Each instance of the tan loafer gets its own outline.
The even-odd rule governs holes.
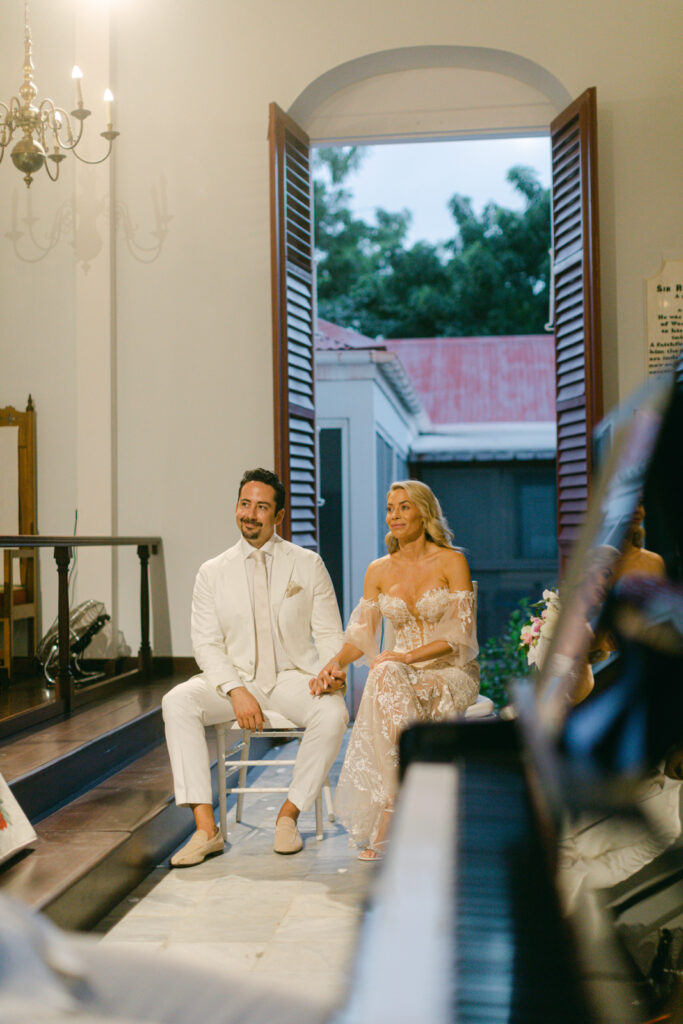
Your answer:
[[[219,828],[213,837],[209,837],[206,831],[199,829],[193,834],[188,843],[184,846],[171,858],[170,863],[172,867],[188,867],[202,863],[208,856],[217,854],[222,852],[224,848],[224,839]]]
[[[299,852],[303,847],[303,842],[295,820],[290,817],[284,815],[276,822],[273,848],[276,853],[283,854],[293,854]]]

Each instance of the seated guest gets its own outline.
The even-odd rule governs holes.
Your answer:
[[[292,785],[278,815],[273,849],[280,854],[296,853],[304,846],[296,824],[300,811],[310,809],[338,753],[348,717],[342,693],[311,694],[309,680],[340,646],[342,625],[330,577],[317,554],[281,539],[274,531],[284,518],[285,489],[275,473],[260,468],[245,473],[240,484],[235,518],[242,537],[234,546],[201,566],[194,586],[191,624],[194,655],[202,672],[164,695],[162,707],[177,804],[192,807],[197,831],[171,861],[172,866],[183,867],[201,863],[207,855],[222,852],[225,841],[214,820],[206,725],[236,721],[241,728],[261,730],[264,711],[276,711],[305,729],[294,767]]]
[[[420,481],[409,480],[392,483],[387,498],[387,555],[372,562],[366,572],[363,598],[352,614],[341,649],[310,683],[313,694],[329,692],[341,684],[347,665],[364,655],[371,666],[335,795],[335,808],[353,841],[363,846],[359,859],[372,862],[383,857],[398,780],[398,744],[400,733],[411,723],[443,720],[456,717],[477,701],[479,690],[478,646],[476,636],[476,602],[469,568],[464,554],[452,546],[452,535],[433,491]],[[379,654],[378,635],[384,619],[385,650]]]

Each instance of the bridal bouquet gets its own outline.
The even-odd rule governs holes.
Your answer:
[[[520,646],[526,650],[528,664],[541,668],[549,643],[552,637],[560,610],[560,603],[557,590],[544,590],[541,601],[531,606],[539,611],[527,624],[523,626],[520,632]]]

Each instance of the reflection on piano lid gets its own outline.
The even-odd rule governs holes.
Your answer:
[[[595,1018],[602,1022],[683,1022],[683,841],[681,837],[681,785],[683,762],[683,395],[680,371],[678,377],[653,380],[634,397],[615,424],[612,448],[560,594],[562,610],[536,692],[527,684],[518,689],[516,698],[520,726],[543,805],[555,822],[558,889],[575,938],[583,987]],[[623,559],[636,508],[643,502],[651,546],[663,557],[666,575],[625,573]],[[613,653],[604,678],[597,667],[595,689],[586,701],[573,706],[573,689],[592,648],[602,638]]]
[[[654,767],[672,745],[683,740],[683,490],[683,386],[671,377],[653,379],[621,412],[610,456],[592,500],[588,518],[561,592],[562,611],[541,676],[532,712],[525,714],[523,697],[519,706],[531,743],[537,735],[543,749],[538,751],[547,774],[565,777],[563,801],[580,800],[587,786],[590,800],[595,801],[595,786],[618,787],[623,779],[634,779]],[[667,578],[642,575],[622,575],[621,559],[638,505],[644,502],[647,526],[652,522]],[[572,692],[597,634],[618,652],[602,678],[596,671],[596,689],[591,699],[572,708]]]
[[[536,690],[537,697],[535,711],[540,727],[551,736],[558,738],[571,707],[574,689],[587,660],[591,640],[597,631],[633,516],[645,490],[648,471],[668,420],[678,420],[681,395],[673,388],[673,377],[652,378],[621,411],[614,430],[612,444],[607,463],[593,492],[585,525],[578,539],[567,574],[561,585],[562,610]]]
[[[447,1024],[683,1024],[683,840],[680,827],[683,768],[683,674],[679,640],[683,634],[683,392],[669,378],[650,383],[622,412],[613,432],[613,445],[561,593],[562,611],[538,689],[527,684],[518,690],[518,719],[416,725],[401,736],[400,761],[403,778],[389,848],[362,932],[349,1003],[334,1024]],[[622,549],[643,492],[649,531],[652,522],[668,578],[663,586],[613,585]],[[572,692],[596,632],[613,632],[618,653],[610,660],[610,684],[599,681],[587,701],[572,708]],[[665,772],[653,762],[666,753],[675,737],[681,749],[669,753]]]

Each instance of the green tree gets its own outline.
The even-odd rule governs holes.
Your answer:
[[[318,308],[320,316],[373,337],[413,337],[541,333],[547,314],[548,254],[550,227],[549,191],[541,187],[533,170],[519,166],[511,168],[506,177],[525,200],[524,210],[514,211],[490,202],[478,217],[467,197],[455,194],[448,205],[454,221],[454,236],[442,245],[420,242],[408,247],[406,241],[411,215],[406,209],[394,214],[377,208],[373,225],[354,215],[349,208],[350,192],[344,185],[363,157],[357,146],[344,149],[317,150],[314,186],[315,241],[318,263]]]
[[[458,227],[456,237],[448,246],[453,255],[450,266],[452,280],[456,293],[462,335],[494,335],[514,333],[541,333],[547,316],[548,305],[550,218],[550,191],[541,187],[533,169],[515,165],[507,173],[506,178],[525,199],[523,211],[510,210],[492,202],[488,203],[479,217],[473,212],[469,198],[454,194],[448,206]]]
[[[522,626],[528,622],[531,616],[531,609],[528,600],[522,600],[512,612],[502,633],[487,640],[480,650],[479,658],[480,672],[480,692],[491,699],[498,709],[511,702],[512,696],[508,691],[509,684],[516,679],[521,679],[531,674],[531,669],[527,661],[526,653],[520,645],[520,634]]]

